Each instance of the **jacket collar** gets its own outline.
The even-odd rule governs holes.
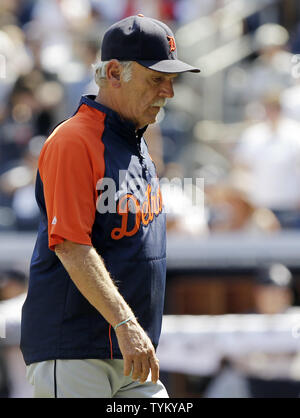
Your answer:
[[[82,95],[78,108],[76,112],[77,112],[82,104],[85,104],[98,110],[106,114],[107,115],[106,122],[111,129],[116,132],[123,137],[125,137],[129,142],[134,143],[140,143],[142,137],[148,126],[148,125],[136,131],[135,126],[132,122],[127,120],[123,120],[117,112],[95,101],[96,95]]]

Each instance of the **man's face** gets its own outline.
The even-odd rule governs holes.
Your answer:
[[[174,97],[173,84],[173,80],[178,74],[174,74],[164,73],[151,70],[142,66],[135,62],[133,62],[132,69],[132,76],[130,81],[126,82],[122,81],[121,91],[120,92],[123,104],[122,115],[125,119],[132,121],[138,129],[155,122],[156,118],[161,106],[165,103],[165,99]]]

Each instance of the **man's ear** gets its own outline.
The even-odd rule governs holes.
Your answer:
[[[117,88],[121,86],[120,80],[121,78],[121,74],[122,68],[120,64],[116,59],[112,60],[107,64],[106,70],[106,74],[107,80],[112,86],[113,87]]]

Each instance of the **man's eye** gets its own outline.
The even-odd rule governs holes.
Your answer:
[[[155,78],[152,80],[156,83],[160,83],[161,82],[161,78]]]

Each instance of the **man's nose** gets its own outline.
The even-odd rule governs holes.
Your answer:
[[[159,95],[161,97],[167,98],[171,98],[174,96],[173,83],[171,80],[167,80],[162,84],[161,89]]]

